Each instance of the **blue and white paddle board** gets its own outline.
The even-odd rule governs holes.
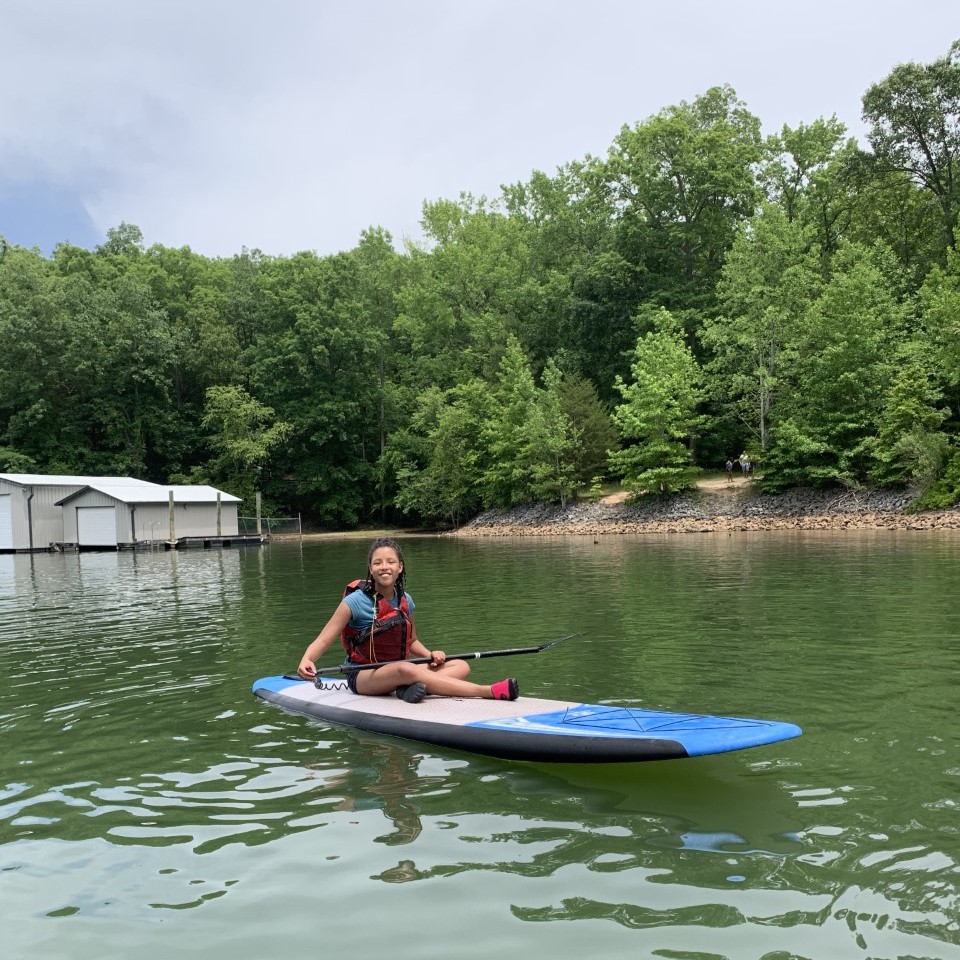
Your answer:
[[[668,712],[612,705],[597,705],[523,697],[510,701],[441,697],[428,697],[418,704],[410,704],[391,696],[362,696],[350,693],[343,678],[323,677],[320,684],[275,675],[255,681],[253,694],[290,712],[359,729],[505,759],[533,761],[599,763],[676,759],[726,752],[778,742],[799,736],[802,730],[794,724],[777,721]]]

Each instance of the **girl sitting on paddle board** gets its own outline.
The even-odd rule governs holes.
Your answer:
[[[316,679],[316,660],[340,638],[347,655],[347,662],[357,664],[386,663],[378,668],[346,671],[348,686],[352,692],[365,695],[381,695],[393,693],[410,703],[418,703],[426,694],[516,701],[519,694],[517,680],[510,677],[487,687],[467,680],[471,667],[463,660],[447,661],[444,651],[427,649],[417,637],[413,621],[414,602],[404,588],[404,566],[402,550],[397,542],[390,538],[376,539],[368,552],[368,579],[347,584],[342,601],[320,633],[305,651],[298,668],[298,676],[308,680]],[[409,663],[406,657],[430,657],[430,663]]]

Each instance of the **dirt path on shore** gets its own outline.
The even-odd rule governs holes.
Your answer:
[[[707,494],[724,496],[737,495],[752,489],[750,480],[745,480],[741,477],[734,476],[732,481],[724,477],[705,478],[697,481],[696,489]],[[621,490],[603,497],[599,502],[605,505],[621,505],[630,497],[630,492]]]
[[[751,480],[735,476],[731,480],[724,477],[711,478],[698,480],[696,484],[697,489],[709,493],[723,493],[727,494],[735,492],[739,492],[751,489]]]

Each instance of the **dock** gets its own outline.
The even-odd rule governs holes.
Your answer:
[[[47,550],[60,553],[84,550],[114,550],[118,551],[151,549],[162,550],[229,548],[240,546],[257,546],[269,543],[270,537],[264,534],[242,534],[238,535],[189,536],[173,540],[140,540],[133,543],[125,543],[108,546],[83,547],[75,542],[55,542],[44,548],[35,548],[39,550]]]
[[[179,538],[175,541],[163,541],[168,549],[176,549],[226,547],[256,545],[261,545],[269,542],[269,537],[265,535],[235,535],[231,536],[187,537]]]

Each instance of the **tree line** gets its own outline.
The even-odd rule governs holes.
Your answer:
[[[187,248],[145,247],[139,228],[121,223],[93,252],[62,242],[51,255],[0,242],[0,471],[137,476],[163,482],[210,482],[250,501],[259,490],[273,514],[300,512],[321,527],[376,522],[460,523],[483,508],[540,500],[561,502],[612,481],[638,494],[683,490],[697,474],[747,450],[766,487],[902,485],[916,489],[920,506],[948,505],[960,497],[960,255],[956,249],[960,188],[960,40],[932,64],[902,63],[863,94],[864,147],[832,116],[769,135],[730,86],[720,86],[620,130],[604,157],[587,157],[504,187],[495,199],[462,195],[423,205],[424,242],[397,251],[385,230],[370,228],[350,252],[272,256],[246,248],[231,258],[207,258]]]

